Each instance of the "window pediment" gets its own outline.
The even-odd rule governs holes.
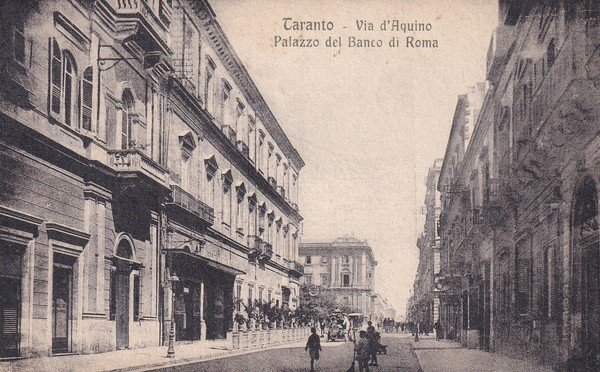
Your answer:
[[[179,135],[179,142],[182,149],[183,153],[189,157],[192,153],[196,147],[196,141],[191,131],[189,131]]]
[[[206,170],[207,172],[211,177],[215,175],[218,169],[219,168],[216,160],[214,155],[204,159]]]

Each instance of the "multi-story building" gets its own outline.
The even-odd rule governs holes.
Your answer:
[[[158,345],[166,341],[173,322],[176,340],[223,339],[231,327],[235,297],[247,301],[259,298],[295,308],[302,267],[296,259],[299,241],[298,176],[304,163],[275,118],[225,36],[208,2],[183,0],[95,1],[62,0],[21,2],[1,0],[0,45],[0,185],[0,357],[49,355],[63,353],[93,353],[122,348]]]
[[[443,306],[449,314],[444,326],[461,330],[461,338],[466,344],[531,358],[557,368],[578,368],[582,370],[598,370],[599,336],[598,244],[600,232],[598,221],[598,184],[600,138],[597,133],[600,92],[597,88],[599,53],[599,3],[592,1],[519,2],[499,0],[499,23],[493,35],[488,54],[485,97],[468,145],[455,116],[441,172],[438,190],[442,193],[441,238],[442,255],[439,282],[455,298]],[[464,104],[459,97],[457,113]]]
[[[319,286],[335,295],[337,301],[340,305],[357,309],[369,318],[375,316],[374,309],[374,302],[377,296],[374,291],[376,262],[371,247],[365,242],[352,237],[347,236],[328,242],[322,242],[300,243],[299,254],[305,270],[303,280],[305,284]]]
[[[438,233],[438,222],[441,209],[440,200],[440,194],[437,190],[437,185],[442,163],[442,159],[437,159],[429,169],[426,180],[426,188],[425,203],[422,212],[425,216],[424,229],[417,241],[417,245],[419,249],[419,261],[413,288],[413,297],[412,308],[409,310],[412,315],[412,321],[419,324],[422,329],[432,329],[434,324],[440,317],[440,292],[436,289],[434,281],[434,276],[439,274],[440,266],[440,254],[439,247],[440,239]]]

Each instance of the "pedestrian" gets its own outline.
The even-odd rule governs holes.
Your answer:
[[[438,319],[434,325],[435,330],[436,334],[436,340],[438,340],[439,341],[442,337],[442,327],[440,322],[439,319]]]
[[[368,364],[369,358],[369,343],[366,337],[367,332],[362,329],[359,333],[359,338],[355,345],[356,360],[358,361],[359,371],[362,372],[369,372],[369,368]]]
[[[322,338],[325,333],[325,323],[324,319],[321,318],[320,321],[321,336]]]
[[[308,339],[306,344],[305,351],[308,350],[311,359],[310,364],[311,362],[311,367],[310,371],[314,371],[314,361],[319,359],[319,353],[321,350],[320,339],[318,335],[315,327],[311,327],[311,334]]]
[[[378,366],[377,353],[379,348],[379,344],[380,336],[373,326],[370,326],[367,332],[366,337],[368,341],[369,351],[370,356],[371,360],[370,366]]]

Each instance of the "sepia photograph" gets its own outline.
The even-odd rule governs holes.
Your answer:
[[[329,372],[407,371],[422,372],[504,371],[509,372],[600,371],[600,0],[0,0],[0,371]]]

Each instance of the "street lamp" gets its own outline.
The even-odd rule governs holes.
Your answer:
[[[167,358],[175,358],[175,350],[174,346],[175,340],[175,325],[174,306],[175,302],[174,283],[180,281],[173,270],[172,275],[169,275],[168,280],[170,284],[171,292],[171,322],[170,326],[168,343]]]

